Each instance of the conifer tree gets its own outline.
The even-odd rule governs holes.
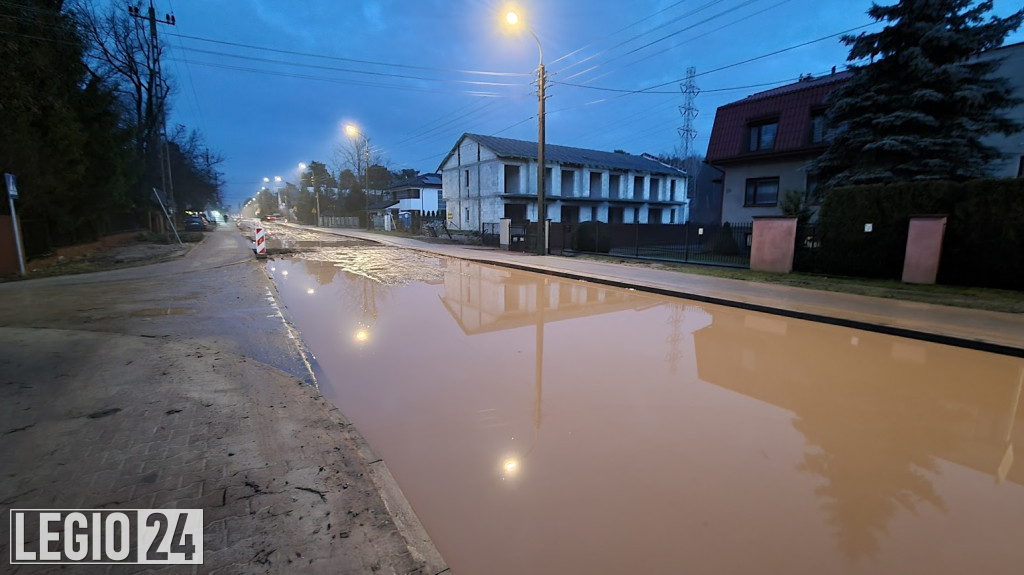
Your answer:
[[[1024,9],[1005,18],[985,17],[992,10],[993,1],[955,0],[902,0],[891,6],[873,4],[867,14],[886,25],[882,31],[841,38],[851,48],[848,58],[853,78],[830,96],[827,118],[832,133],[829,149],[811,166],[824,186],[934,179],[961,180],[985,176],[988,164],[1001,156],[998,150],[983,143],[984,136],[999,133],[1008,135],[1024,129],[1024,125],[1005,118],[1004,111],[1023,102],[1012,90],[1006,79],[995,75],[1000,61],[983,56],[985,51],[999,47],[1006,36],[1021,25]]]

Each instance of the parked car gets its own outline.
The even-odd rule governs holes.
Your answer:
[[[204,220],[201,216],[189,216],[185,218],[185,231],[207,231],[207,226]]]
[[[284,221],[284,220],[283,216],[279,213],[274,213],[272,214],[267,215],[263,218],[264,220],[265,221]]]

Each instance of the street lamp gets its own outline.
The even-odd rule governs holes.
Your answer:
[[[545,160],[545,97],[546,77],[543,59],[543,50],[540,40],[529,25],[523,24],[528,32],[532,35],[537,44],[539,52],[538,83],[538,153],[537,182],[538,206],[538,230],[537,251],[538,255],[545,255],[547,242],[546,215],[546,202],[544,186]],[[517,27],[520,23],[519,15],[513,11],[508,11],[505,16],[505,22],[511,27]]]
[[[364,197],[364,204],[367,220],[367,229],[370,229],[370,217],[368,205],[368,170],[370,158],[369,157],[369,140],[365,135],[360,132],[359,128],[355,124],[346,124],[344,129],[349,138],[355,138],[360,137],[363,139],[365,154],[365,163],[363,173],[364,181],[363,185]]]

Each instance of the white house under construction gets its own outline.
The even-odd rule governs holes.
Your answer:
[[[651,156],[592,150],[553,145],[545,145],[545,186],[547,202],[547,217],[553,222],[574,223],[595,220],[611,223],[685,223],[688,219],[687,181],[685,172],[663,163]],[[484,223],[496,223],[504,217],[516,223],[537,219],[537,143],[475,134],[464,134],[440,164],[443,193],[451,226],[478,231]]]

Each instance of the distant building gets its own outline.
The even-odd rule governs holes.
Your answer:
[[[547,217],[554,222],[574,223],[595,220],[611,223],[682,223],[688,220],[687,180],[685,172],[667,165],[650,156],[592,150],[554,145],[545,145],[545,186],[547,202]],[[464,134],[440,164],[445,199],[452,226],[478,231],[483,223],[496,223],[504,217],[517,223],[537,219],[537,143],[475,134]]]
[[[415,177],[398,183],[384,190],[381,200],[373,204],[381,209],[396,210],[402,212],[417,212],[421,215],[430,217],[444,214],[446,210],[445,201],[443,197],[441,175],[436,173],[422,174]]]

